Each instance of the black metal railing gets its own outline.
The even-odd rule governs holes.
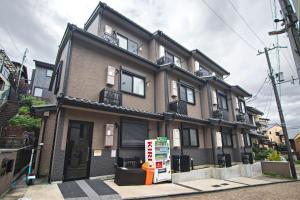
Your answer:
[[[160,65],[174,63],[174,61],[169,57],[164,56],[162,57],[157,60],[157,64]]]
[[[210,72],[204,69],[200,69],[196,71],[195,70],[195,75],[199,77],[205,76],[209,76],[212,74]]]
[[[116,34],[112,34],[104,33],[102,37],[103,37],[103,39],[111,43],[112,44],[119,46],[117,45],[119,45],[119,41],[117,37],[116,38]]]
[[[170,102],[169,107],[169,111],[174,112],[185,115],[188,115],[187,108],[187,103],[185,101],[179,100],[180,101],[176,101]]]
[[[100,103],[104,103],[106,104],[113,105],[122,106],[122,94],[121,92],[106,88],[105,88],[100,92],[99,101]]]
[[[238,122],[246,122],[246,119],[245,114],[241,113],[240,113],[236,115],[236,118]]]
[[[15,175],[20,172],[23,168],[29,164],[31,155],[32,147],[33,146],[26,146],[28,147],[24,147],[18,150],[17,149],[17,154],[15,162],[14,175]]]

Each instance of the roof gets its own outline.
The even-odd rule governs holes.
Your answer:
[[[214,65],[218,71],[220,71],[225,75],[230,75],[230,72],[229,72],[222,67],[214,61],[199,50],[197,49],[190,51],[195,54],[199,54],[198,55],[203,57],[208,61]]]
[[[45,105],[32,106],[30,110],[30,111],[35,114],[37,113],[49,111],[56,111],[56,109],[57,105],[55,104],[47,104]]]
[[[96,109],[99,110],[111,112],[123,114],[134,115],[134,116],[143,117],[161,120],[163,119],[163,114],[150,112],[148,111],[132,108],[125,107],[123,106],[119,106],[102,103],[100,103],[96,101],[87,100],[85,99],[68,96],[59,96],[58,99],[59,103],[62,103],[62,105],[72,105],[81,107],[86,108]]]
[[[87,30],[90,25],[100,12],[101,12],[102,15],[107,13],[103,10],[108,11],[117,16],[121,19],[130,24],[148,36],[151,37],[159,36],[169,41],[184,51],[187,55],[191,55],[195,53],[202,56],[204,58],[209,62],[213,64],[215,69],[216,70],[224,74],[225,75],[229,75],[230,73],[223,68],[203,53],[200,50],[196,49],[191,51],[164,33],[160,30],[158,30],[153,33],[150,32],[141,26],[125,16],[120,13],[109,6],[107,4],[100,1],[99,3],[87,21],[84,26],[84,30]]]
[[[22,74],[22,76],[25,80],[26,83],[28,83],[28,77],[27,68],[24,64],[23,67],[22,71],[23,69],[21,76]],[[17,67],[15,68],[19,68],[23,65],[21,63],[14,61],[11,62]]]
[[[36,66],[37,66],[48,69],[54,69],[54,64],[52,64],[45,62],[37,60],[34,60]]]
[[[263,115],[265,114],[261,111],[255,108],[250,106],[246,106],[246,110],[251,113],[259,115]],[[259,118],[262,119],[264,118]]]
[[[244,97],[252,97],[252,94],[248,93],[248,92],[239,86],[237,85],[233,86],[231,86],[231,90],[236,93]]]

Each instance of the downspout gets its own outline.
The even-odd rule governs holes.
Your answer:
[[[212,115],[212,101],[211,90],[211,86],[209,81],[207,81],[207,85],[208,97],[209,115],[209,119]],[[216,147],[215,143],[214,130],[213,132],[214,127],[212,127],[214,126],[210,127],[211,133],[212,151],[213,149],[213,161],[215,165],[216,163]]]
[[[44,143],[44,139],[45,131],[47,124],[47,119],[49,118],[45,117],[44,118],[44,123],[43,130],[42,134],[41,143]],[[39,171],[40,167],[41,157],[42,152],[40,150],[39,155],[39,157],[37,169],[37,174],[39,177]]]
[[[156,77],[157,75],[155,71],[154,74],[154,96],[153,94],[154,98],[154,113],[158,112],[157,111],[157,99],[156,101],[157,93],[156,95],[157,88]]]
[[[56,114],[55,127],[53,138],[52,146],[51,155],[49,168],[48,179],[48,183],[51,183],[52,166],[53,161],[54,153],[56,138],[57,131],[58,117],[61,110],[60,109],[60,103],[58,103],[58,106]]]

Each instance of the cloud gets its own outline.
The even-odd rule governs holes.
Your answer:
[[[130,0],[124,1],[110,0],[105,3],[152,32],[159,29],[189,49],[197,48],[232,73],[226,80],[233,85],[238,84],[253,94],[256,93],[268,75],[265,55],[256,56],[257,51],[252,49],[225,25],[201,0],[167,0],[163,1],[155,0]],[[55,0],[51,1],[43,0],[38,1],[30,0],[2,0],[0,10],[0,45],[4,46],[10,56],[14,59],[20,61],[25,48],[29,48],[27,64],[31,70],[34,66],[32,60],[37,59],[53,63],[55,58],[58,47],[68,21],[82,27],[99,2],[95,0],[84,1],[78,0]],[[268,36],[268,32],[275,29],[269,1],[258,1],[246,0],[240,1],[232,0],[235,6],[255,32],[264,42],[268,46],[272,46],[275,41],[275,37]],[[216,13],[240,35],[258,50],[263,50],[264,46],[250,31],[227,1],[211,0],[205,0]],[[300,86],[286,83],[281,85],[281,97],[283,110],[292,136],[298,130],[292,128],[300,125],[298,118],[300,112]],[[276,104],[270,83],[266,83],[255,101],[249,104],[262,110],[274,123],[279,121]],[[284,72],[286,80],[290,79],[291,75],[295,76],[295,66],[292,59],[290,47],[286,33],[279,36],[280,46],[288,46],[289,48],[280,50],[280,71]],[[270,54],[271,62],[276,73],[279,69],[276,58],[276,51],[272,50]],[[281,14],[277,13],[279,19]],[[17,47],[12,42],[11,37]]]

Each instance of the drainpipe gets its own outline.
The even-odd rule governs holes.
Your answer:
[[[44,139],[45,131],[47,124],[47,117],[44,117],[44,123],[43,130],[42,134],[41,143],[44,143]],[[39,153],[38,164],[36,171],[38,176],[39,176],[39,172],[41,159],[41,155],[42,153],[40,149]]]
[[[212,103],[211,90],[211,86],[209,80],[207,83],[208,98],[209,114],[209,119],[212,115]],[[215,165],[216,163],[216,149],[215,140],[214,133],[213,128],[214,130],[213,125],[211,128],[210,126],[211,134],[212,149],[213,151],[213,159]]]

